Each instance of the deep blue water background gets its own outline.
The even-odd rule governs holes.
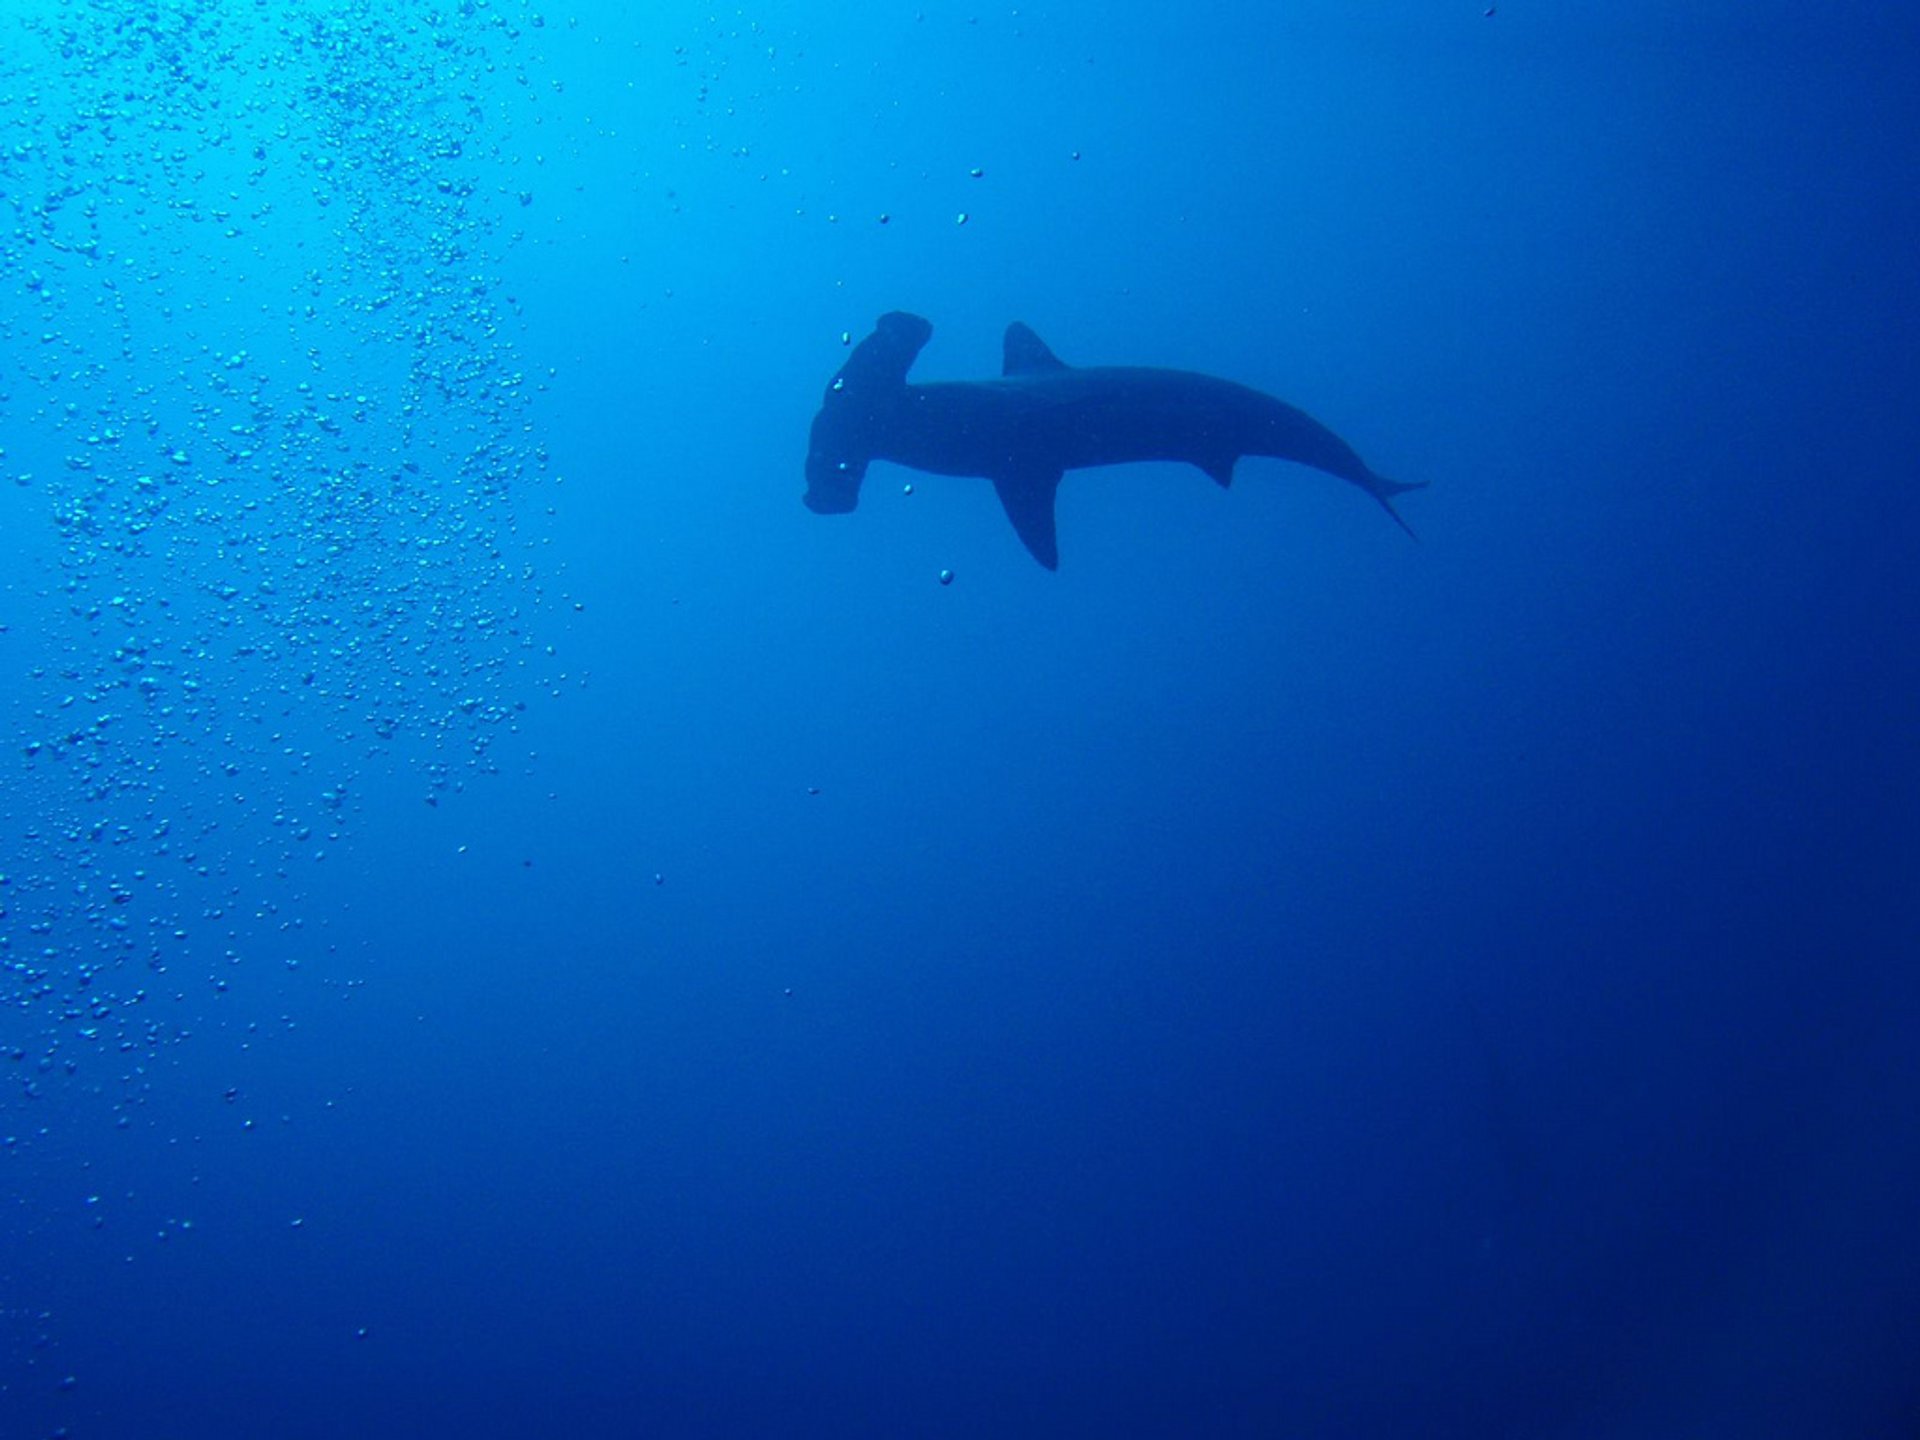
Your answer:
[[[1905,1436],[1920,1433],[1920,655],[1915,554],[1920,226],[1915,23],[1884,7],[1421,5],[640,6],[237,6],[22,5],[0,52],[0,663],[10,743],[0,766],[0,1044],[0,1433],[8,1436],[715,1435]],[[842,346],[894,307],[934,321],[919,377],[993,374],[1005,323],[1026,320],[1069,362],[1166,364],[1233,376],[1304,406],[1401,480],[1417,546],[1340,481],[1255,458],[1227,492],[1173,465],[1074,473],[1061,489],[1059,574],[1032,564],[984,484],[874,467],[855,515],[817,518],[798,505],[807,426]]]

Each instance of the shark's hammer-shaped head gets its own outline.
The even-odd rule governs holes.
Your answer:
[[[811,428],[803,503],[817,514],[837,514],[855,510],[867,466],[880,450],[887,425],[905,396],[905,375],[932,332],[928,321],[904,312],[891,312],[881,317],[873,333],[860,342],[831,382]]]
[[[812,426],[805,472],[806,486],[801,501],[816,514],[848,513],[857,507],[860,488],[870,457],[861,441],[861,417],[850,413],[847,404],[830,392]]]

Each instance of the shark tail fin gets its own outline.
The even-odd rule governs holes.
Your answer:
[[[1395,522],[1411,537],[1418,541],[1418,535],[1401,515],[1392,503],[1393,497],[1411,491],[1426,488],[1428,482],[1397,482],[1369,473],[1369,478],[1364,487],[1381,505]]]

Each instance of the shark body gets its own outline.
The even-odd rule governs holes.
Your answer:
[[[833,379],[811,428],[803,502],[818,514],[853,511],[868,464],[877,459],[936,474],[988,478],[1028,552],[1047,569],[1058,568],[1054,497],[1065,470],[1144,461],[1192,463],[1222,486],[1230,485],[1237,460],[1250,454],[1298,462],[1349,481],[1373,496],[1410,535],[1391,498],[1422,485],[1397,483],[1375,474],[1344,441],[1305,412],[1250,387],[1200,373],[1149,367],[1072,367],[1062,363],[1031,329],[1017,321],[1005,331],[1002,376],[992,380],[909,384],[906,375],[933,331],[928,320],[901,311],[884,314]]]

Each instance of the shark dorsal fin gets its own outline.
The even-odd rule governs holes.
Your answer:
[[[1063,371],[1067,368],[1031,328],[1020,322],[1014,322],[1006,329],[1003,345],[1003,376],[1027,375]]]

